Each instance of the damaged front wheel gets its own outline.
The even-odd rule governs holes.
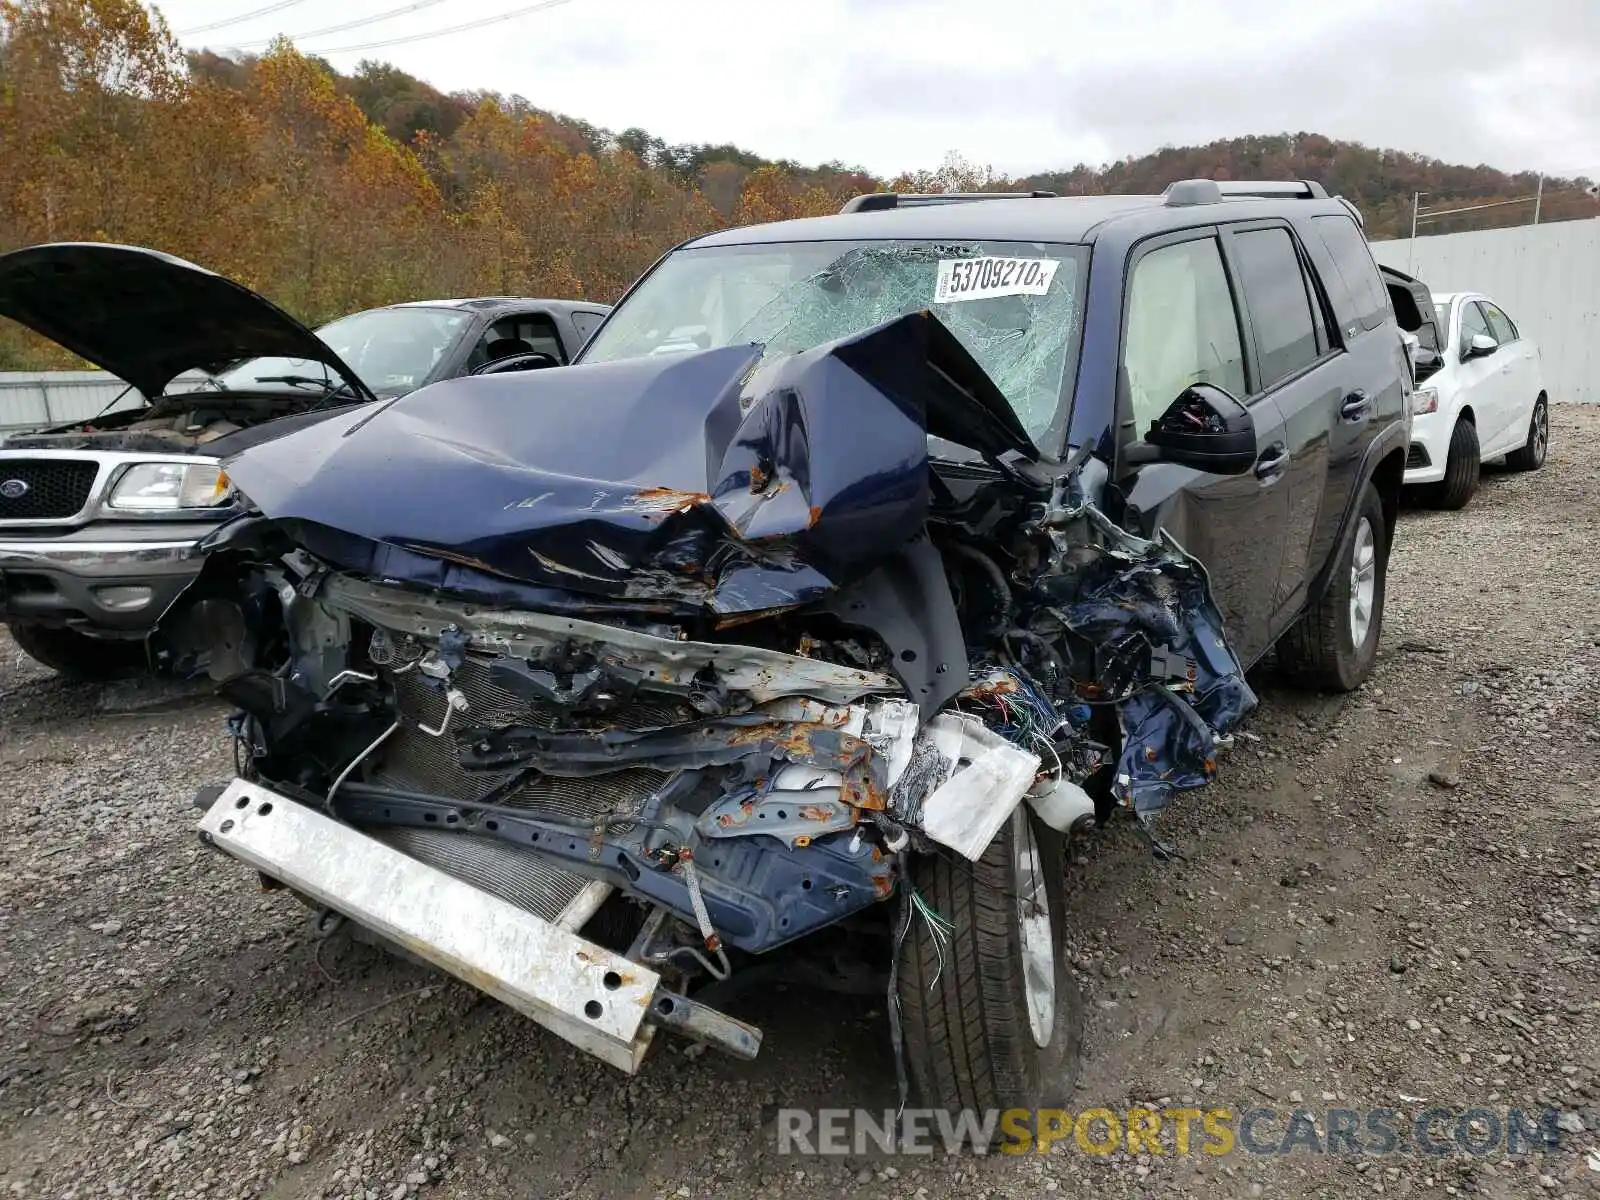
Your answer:
[[[916,859],[910,872],[909,921],[899,948],[897,991],[911,1080],[922,1105],[949,1110],[1061,1107],[1068,1097],[1077,1068],[1083,1004],[1063,953],[1065,838],[1038,820],[1024,803],[976,863],[944,852]]]

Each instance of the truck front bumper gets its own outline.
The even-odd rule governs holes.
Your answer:
[[[156,522],[145,524],[99,524],[41,538],[0,534],[0,615],[8,619],[74,625],[91,632],[131,635],[146,633],[199,574],[204,560],[194,552],[200,539],[214,530],[215,524]]]

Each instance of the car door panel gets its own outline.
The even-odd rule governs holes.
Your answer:
[[[1470,409],[1479,435],[1480,447],[1492,439],[1498,426],[1496,384],[1499,369],[1490,362],[1494,356],[1470,357],[1471,338],[1479,334],[1491,336],[1487,321],[1474,298],[1461,300],[1458,306],[1457,369],[1459,410]]]
[[[1289,455],[1282,419],[1275,402],[1266,397],[1249,406],[1257,435],[1257,467],[1249,474],[1223,477],[1164,462],[1142,467],[1127,503],[1143,536],[1152,537],[1162,528],[1205,565],[1228,639],[1243,663],[1253,663],[1271,646],[1276,582],[1280,569],[1289,498],[1287,466]]]
[[[1505,312],[1490,301],[1482,300],[1481,307],[1493,335],[1500,344],[1493,359],[1501,359],[1496,390],[1498,406],[1497,425],[1490,452],[1497,455],[1514,449],[1525,441],[1528,422],[1538,389],[1534,376],[1531,348]]]
[[[1324,426],[1326,474],[1308,561],[1314,579],[1336,550],[1349,505],[1356,497],[1368,451],[1380,431],[1403,417],[1409,373],[1404,346],[1384,322],[1391,301],[1363,235],[1350,219],[1334,216],[1317,216],[1308,221],[1313,235],[1303,241],[1313,284],[1329,320],[1328,331],[1333,362],[1324,375],[1337,401],[1326,413]]]
[[[1277,220],[1232,226],[1225,243],[1241,278],[1258,399],[1270,399],[1276,409],[1285,451],[1280,509],[1284,523],[1283,548],[1270,602],[1270,632],[1274,638],[1293,622],[1304,602],[1312,572],[1312,554],[1325,495],[1329,463],[1330,428],[1336,410],[1347,397],[1341,383],[1327,313],[1310,274],[1303,244],[1288,222]],[[1352,419],[1365,420],[1363,406]]]
[[[1287,447],[1277,406],[1268,398],[1249,404],[1257,440],[1257,470],[1240,476],[1220,476],[1172,463],[1155,462],[1133,469],[1123,483],[1128,523],[1148,537],[1163,527],[1205,564],[1230,642],[1245,663],[1256,660],[1268,647],[1287,510]],[[1205,228],[1154,239],[1138,251],[1130,269],[1124,312],[1118,403],[1132,442],[1191,382],[1210,382],[1244,399],[1250,390],[1237,304],[1238,285],[1225,264],[1216,229]]]

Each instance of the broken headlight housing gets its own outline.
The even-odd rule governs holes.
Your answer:
[[[107,501],[108,508],[121,511],[163,512],[218,508],[232,503],[235,494],[226,474],[217,463],[140,463],[126,469],[113,487]]]

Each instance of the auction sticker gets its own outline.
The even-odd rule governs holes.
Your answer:
[[[1044,258],[979,257],[939,261],[934,302],[943,303],[1008,296],[1047,294],[1060,260]]]

